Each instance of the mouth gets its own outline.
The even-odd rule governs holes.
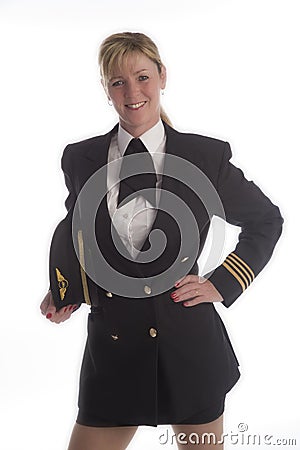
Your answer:
[[[142,108],[146,103],[146,101],[142,101],[144,102],[141,102],[133,104],[130,104],[124,105],[128,108],[132,110],[138,110]]]

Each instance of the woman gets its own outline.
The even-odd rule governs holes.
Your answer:
[[[99,56],[102,83],[109,101],[119,115],[119,122],[109,133],[69,145],[63,150],[62,165],[69,193],[66,203],[68,218],[78,213],[76,200],[87,187],[94,174],[109,163],[105,178],[108,190],[97,211],[95,224],[97,243],[104,258],[115,271],[124,275],[124,283],[102,276],[107,267],[92,256],[95,272],[81,270],[84,298],[78,302],[72,289],[72,275],[56,270],[61,301],[72,298],[72,305],[56,308],[50,290],[41,304],[42,313],[51,321],[59,323],[69,318],[79,302],[92,304],[88,319],[88,336],[80,375],[79,410],[68,450],[125,449],[139,425],[171,424],[175,433],[214,433],[219,443],[201,443],[198,448],[224,448],[221,440],[225,396],[240,377],[239,364],[222,321],[214,306],[214,302],[221,302],[228,308],[250,284],[269,260],[281,232],[283,221],[279,211],[254,183],[246,180],[241,170],[230,164],[231,152],[228,142],[202,136],[180,133],[174,130],[160,105],[160,96],[166,84],[166,69],[152,40],[143,34],[125,32],[109,36],[101,45]],[[227,222],[242,227],[235,250],[212,273],[203,278],[199,276],[197,261],[202,251],[212,215],[222,216],[223,209]],[[222,208],[211,208],[194,190],[179,179],[188,161],[197,169],[196,181],[203,187],[207,182],[220,201]],[[142,166],[151,175],[129,174],[135,156],[143,154]],[[60,268],[66,253],[63,249],[51,255],[53,267]],[[150,231],[159,229],[166,235],[166,244],[149,236]],[[182,204],[186,204],[195,219],[193,231]],[[157,258],[142,259],[154,247],[160,251]],[[187,444],[178,442],[178,449],[195,449],[195,444],[187,440]],[[90,238],[85,238],[86,255],[93,253]],[[177,207],[185,213],[176,222]],[[173,212],[167,211],[176,194]],[[82,208],[90,204],[90,196],[87,201],[81,200]],[[149,193],[137,194],[143,188],[150,189]],[[56,283],[52,280],[51,289],[53,295]],[[152,187],[156,194],[150,197]]]

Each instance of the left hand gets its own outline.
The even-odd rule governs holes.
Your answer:
[[[189,274],[179,280],[178,284],[175,286],[176,290],[171,293],[171,297],[174,302],[179,302],[184,301],[183,305],[188,307],[189,306],[193,306],[199,303],[208,302],[220,302],[224,300],[219,292],[211,282],[203,277],[196,275]]]
[[[78,305],[74,304],[68,305],[67,306],[62,308],[58,311],[56,309],[52,295],[51,290],[49,290],[45,297],[40,305],[40,309],[42,314],[50,321],[58,324],[70,318],[73,311],[78,308]]]

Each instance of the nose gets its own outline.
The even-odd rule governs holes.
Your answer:
[[[131,99],[135,99],[135,98],[139,92],[139,86],[137,82],[133,80],[131,80],[126,83],[126,87],[125,94],[126,98]]]

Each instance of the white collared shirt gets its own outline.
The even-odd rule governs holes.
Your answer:
[[[140,194],[121,207],[117,208],[117,202],[118,198],[120,181],[119,176],[121,165],[122,157],[129,143],[133,137],[119,125],[118,133],[114,135],[111,141],[108,156],[108,163],[115,161],[117,163],[108,165],[107,180],[107,198],[108,208],[112,222],[118,233],[121,239],[131,255],[135,259],[139,253],[156,217],[157,209]],[[151,155],[157,175],[156,191],[157,205],[159,201],[165,150],[166,139],[165,130],[162,122],[160,119],[156,125],[139,137]]]

